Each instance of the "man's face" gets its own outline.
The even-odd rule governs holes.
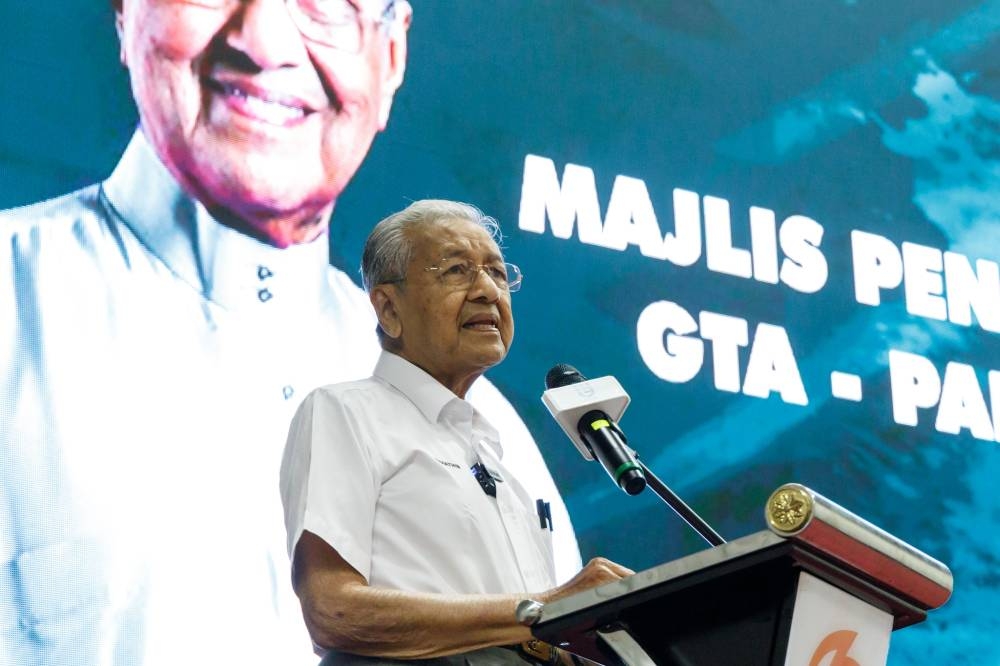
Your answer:
[[[385,127],[393,95],[402,81],[406,52],[405,35],[411,11],[405,0],[396,4],[396,20],[381,29],[375,21],[384,8],[384,0],[358,0],[364,39],[358,53],[304,39],[283,0],[123,0],[117,19],[123,62],[128,68],[144,132],[172,174],[222,221],[282,246],[313,238],[324,229],[315,225],[318,215],[325,213],[359,167],[377,131]]]
[[[400,327],[398,340],[402,343],[401,355],[422,368],[461,397],[473,380],[505,357],[513,338],[514,329],[509,292],[496,286],[481,270],[468,287],[447,286],[442,280],[439,271],[425,271],[426,267],[439,265],[443,259],[462,258],[477,264],[503,263],[503,258],[497,245],[482,227],[465,219],[447,219],[419,227],[412,233],[413,253],[404,284],[393,287],[396,295],[395,309]]]

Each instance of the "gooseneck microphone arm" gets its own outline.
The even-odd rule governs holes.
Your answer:
[[[648,486],[682,519],[707,542],[714,547],[726,543],[725,539],[720,535],[690,507],[652,472],[642,461],[638,460],[638,464],[642,469]]]
[[[638,457],[635,451],[628,446],[625,436],[615,421],[628,403],[628,396],[614,378],[610,377],[589,381],[574,368],[566,364],[557,364],[546,375],[546,391],[541,399],[586,460],[598,459],[616,484],[629,495],[639,494],[647,485],[682,519],[713,547],[727,543],[714,529],[660,480]]]

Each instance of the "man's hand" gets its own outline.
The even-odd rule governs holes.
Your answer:
[[[573,578],[562,585],[534,596],[534,599],[543,603],[549,603],[595,587],[633,575],[634,571],[605,558],[599,557],[591,560]],[[557,666],[579,666],[583,664],[596,664],[589,660],[573,656],[568,652],[543,643],[537,639],[531,639],[522,645],[522,650],[541,661]],[[535,616],[529,619],[519,617],[518,620],[527,626],[533,625],[539,616]]]
[[[537,598],[545,604],[607,583],[619,580],[627,576],[634,575],[634,571],[607,559],[598,557],[590,560],[578,574],[564,584],[540,594]]]

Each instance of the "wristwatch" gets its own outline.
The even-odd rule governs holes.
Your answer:
[[[524,599],[517,604],[515,615],[519,624],[530,627],[537,623],[541,616],[544,606],[542,603],[532,599]]]

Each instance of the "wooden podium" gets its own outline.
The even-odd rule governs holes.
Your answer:
[[[949,568],[801,485],[787,483],[772,494],[765,511],[769,529],[635,574],[627,578],[545,605],[532,628],[535,637],[598,663],[637,666],[878,666],[885,665],[891,631],[923,621],[928,611],[946,603],[954,584]]]

